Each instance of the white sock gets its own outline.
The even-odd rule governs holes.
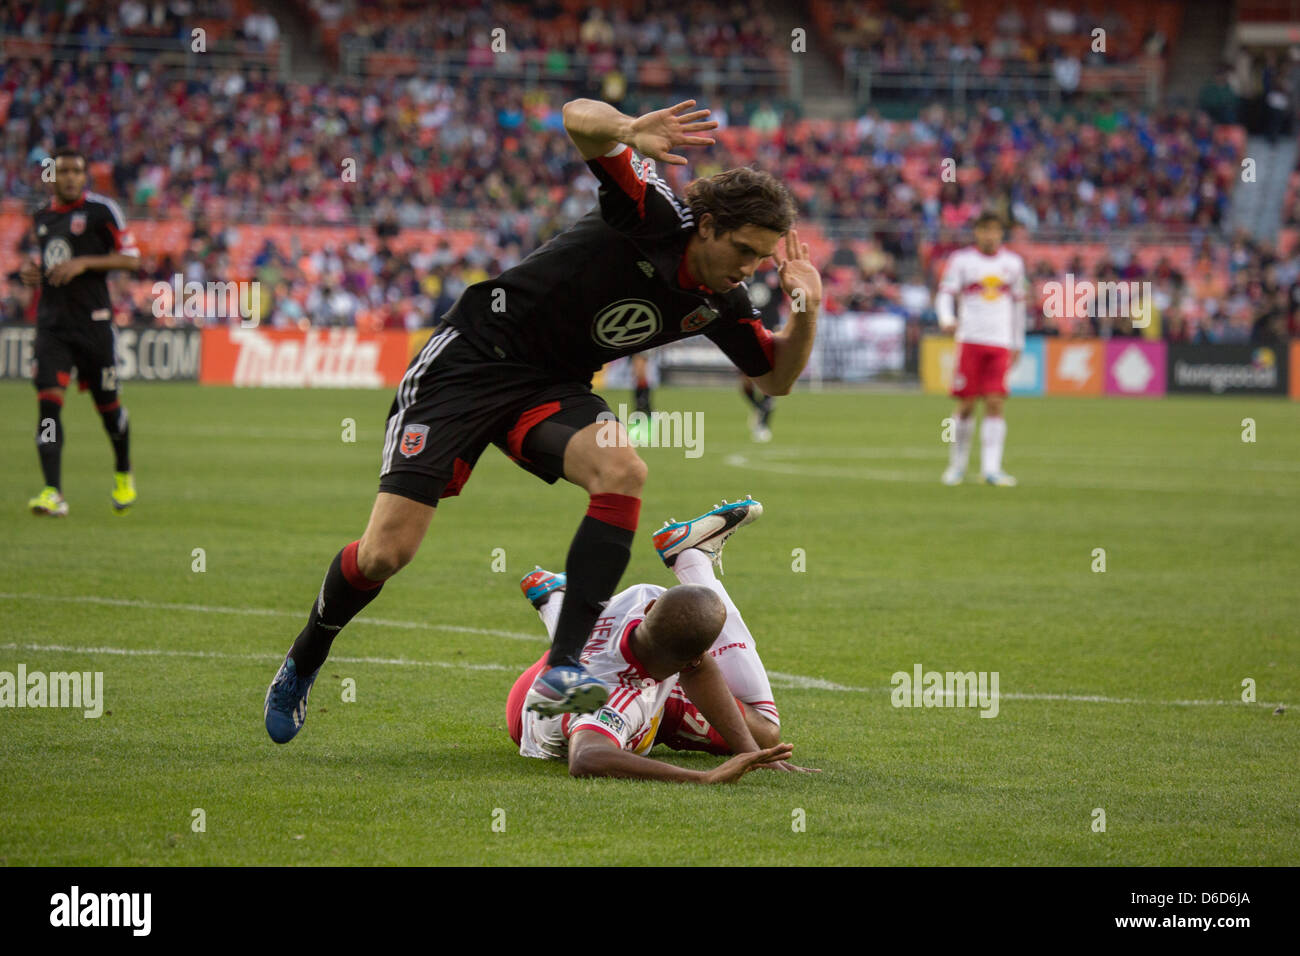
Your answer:
[[[715,576],[710,558],[698,549],[691,548],[682,552],[677,558],[673,569],[680,583],[708,586],[721,598],[727,610],[727,616],[720,634],[710,650],[733,696],[750,705],[779,727],[779,716],[766,672],[757,651],[753,637],[721,581]]]
[[[982,471],[985,475],[1001,473],[1003,452],[1007,428],[1004,418],[986,416],[983,420],[980,433],[981,445]]]
[[[562,589],[551,593],[548,599],[537,611],[547,631],[549,637],[553,642],[565,593]]]
[[[975,425],[974,416],[970,415],[964,418],[957,416],[955,426],[955,440],[950,447],[950,466],[964,472],[967,468]]]

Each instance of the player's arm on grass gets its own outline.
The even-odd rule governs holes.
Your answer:
[[[716,121],[708,121],[709,109],[691,110],[696,101],[690,100],[634,118],[622,113],[609,104],[598,100],[576,99],[565,104],[561,112],[566,131],[585,159],[590,160],[606,155],[623,143],[630,146],[642,156],[673,165],[686,165],[687,159],[672,152],[679,147],[713,145],[714,139],[699,134],[717,127]]]
[[[711,656],[706,653],[692,669],[681,671],[679,681],[681,689],[709,723],[723,738],[733,753],[738,754],[760,749],[751,732],[718,666]]]
[[[707,653],[695,667],[680,674],[680,686],[700,713],[719,734],[736,754],[756,751],[760,749],[753,737],[743,711],[727,684],[721,670],[713,659]],[[783,759],[764,763],[764,767],[787,772],[821,772],[791,764]]]
[[[699,771],[679,767],[623,750],[608,736],[598,731],[580,728],[570,736],[568,761],[570,775],[576,777],[612,777],[685,783],[714,784],[734,782],[751,770],[781,762],[792,753],[792,745],[780,744],[775,747],[743,753],[708,771]]]
[[[785,257],[777,260],[781,287],[792,303],[790,318],[779,332],[772,337],[773,365],[771,371],[752,379],[765,394],[772,396],[788,395],[808,362],[814,342],[817,319],[822,297],[821,277],[811,262],[807,244],[799,241],[797,230],[792,228],[785,236]]]

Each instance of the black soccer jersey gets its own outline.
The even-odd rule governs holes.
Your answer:
[[[443,318],[481,349],[496,356],[553,372],[557,378],[587,381],[608,361],[698,334],[707,335],[747,375],[760,376],[773,368],[772,336],[762,324],[743,284],[721,294],[701,286],[687,270],[683,253],[696,226],[691,211],[653,171],[651,161],[638,161],[625,146],[587,163],[600,181],[599,207],[496,278],[470,285]]]
[[[49,272],[60,263],[79,256],[97,256],[117,253],[138,256],[138,249],[118,206],[113,200],[92,192],[85,192],[79,200],[69,204],[49,203],[34,215],[34,227],[41,251],[42,281],[37,313],[37,328],[83,329],[92,321],[105,321],[111,319],[111,305],[107,285],[107,272],[102,270],[86,270],[62,286],[52,286],[48,280]]]

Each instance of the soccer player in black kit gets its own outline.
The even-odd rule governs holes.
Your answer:
[[[80,390],[90,390],[115,454],[115,474],[110,499],[116,513],[125,512],[137,498],[130,466],[128,415],[118,396],[114,329],[105,273],[115,269],[136,270],[140,255],[120,210],[111,199],[86,190],[86,159],[75,149],[64,147],[54,152],[54,197],[34,215],[34,230],[40,249],[40,261],[27,260],[20,269],[23,283],[39,287],[34,377],[39,407],[37,445],[45,486],[39,495],[29,500],[29,510],[38,515],[65,516],[69,507],[61,492],[61,460],[64,438],[61,415],[65,391],[75,367]]]
[[[334,557],[303,628],[267,692],[264,713],[268,734],[279,744],[292,739],[303,723],[310,689],[337,632],[375,597],[385,581],[414,557],[441,498],[460,494],[488,443],[549,484],[563,478],[587,490],[590,504],[570,545],[566,565],[567,593],[547,665],[528,693],[525,705],[543,715],[599,709],[609,693],[576,660],[604,603],[613,595],[629,560],[647,470],[602,398],[591,391],[592,375],[610,360],[697,334],[707,335],[768,394],[788,394],[809,359],[821,296],[820,278],[793,227],[794,203],[784,185],[766,173],[744,167],[693,181],[681,202],[646,160],[685,165],[676,148],[713,144],[703,133],[718,126],[693,100],[633,118],[603,102],[581,99],[567,103],[562,112],[567,133],[600,183],[599,207],[499,276],[467,287],[411,363],[391,405],[383,449],[380,487],[366,531]],[[742,283],[764,259],[776,256],[784,236],[784,253],[779,260],[783,288],[804,303],[776,337],[762,327]]]

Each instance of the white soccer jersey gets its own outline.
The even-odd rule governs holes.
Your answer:
[[[940,285],[936,307],[941,325],[950,326],[953,320],[951,302],[957,302],[955,341],[1023,350],[1025,333],[1027,281],[1024,263],[1020,256],[1002,246],[991,256],[986,256],[972,245],[955,251],[947,262]]]
[[[546,759],[567,759],[569,736],[578,729],[591,729],[606,735],[621,748],[640,754],[651,749],[662,716],[663,708],[678,680],[677,674],[661,682],[649,677],[631,651],[629,641],[630,633],[645,618],[645,607],[667,589],[653,584],[639,584],[613,595],[599,616],[579,659],[590,674],[608,687],[610,694],[607,704],[592,714],[542,717],[528,710],[524,710],[520,748],[521,755]]]

